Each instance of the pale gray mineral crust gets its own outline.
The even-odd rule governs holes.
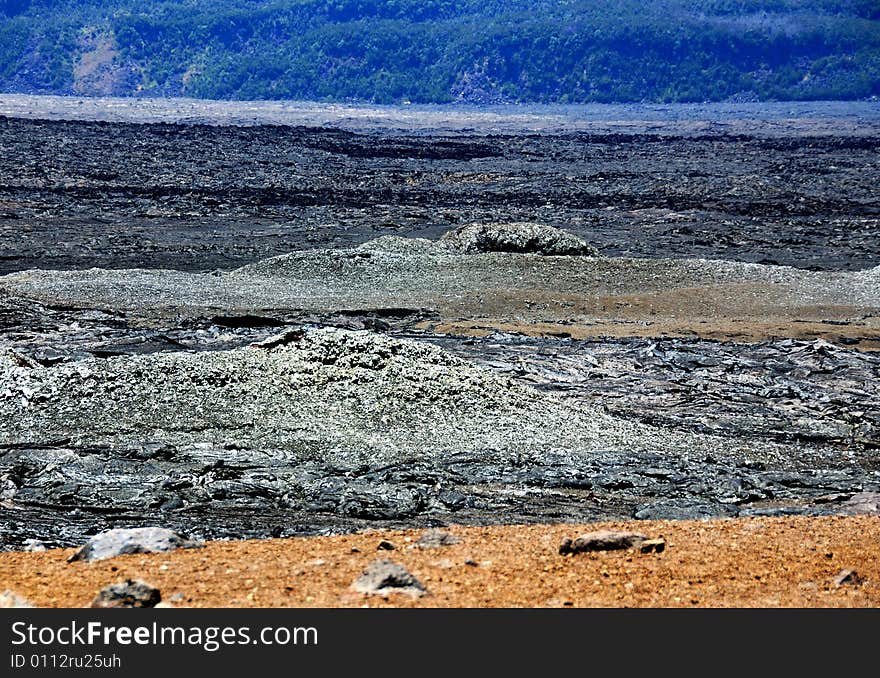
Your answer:
[[[144,528],[118,528],[103,532],[89,539],[86,544],[70,557],[69,561],[95,561],[108,559],[119,555],[132,554],[165,552],[183,548],[198,548],[202,544],[190,540],[169,529],[154,527]]]

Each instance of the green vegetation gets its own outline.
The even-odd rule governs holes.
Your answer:
[[[363,100],[380,103],[415,102],[561,102],[846,99],[880,96],[880,0],[347,0],[181,0],[0,0],[0,91],[100,94],[181,95],[210,98],[259,99]]]

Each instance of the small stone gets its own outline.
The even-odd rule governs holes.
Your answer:
[[[647,540],[646,536],[638,533],[602,530],[581,535],[573,541],[568,538],[564,539],[560,545],[558,552],[562,555],[572,554],[576,553],[628,549],[638,545]]]
[[[468,559],[463,562],[467,566],[474,567],[478,567],[478,562],[472,559]]]
[[[833,578],[833,583],[838,586],[847,585],[857,585],[862,583],[863,579],[854,569],[843,569]]]
[[[388,560],[374,560],[358,578],[352,586],[355,591],[366,594],[386,595],[393,593],[404,593],[413,596],[420,596],[426,594],[426,589],[424,585],[402,566]]]
[[[381,540],[377,546],[377,550],[395,550],[395,545],[391,542],[387,540]]]
[[[98,595],[91,603],[91,608],[148,608],[155,607],[161,600],[161,595],[158,589],[142,581],[141,580],[128,580],[109,585],[100,591]]]
[[[47,550],[46,545],[41,540],[35,539],[26,539],[23,544],[24,548],[23,550],[29,552],[43,552]]]
[[[660,553],[664,551],[666,547],[665,539],[659,538],[657,539],[648,539],[640,543],[638,547],[641,553]]]
[[[416,542],[416,546],[421,549],[437,548],[457,544],[461,542],[459,538],[449,533],[439,530],[429,530],[422,534],[418,541]]]
[[[68,562],[101,560],[124,554],[151,553],[171,551],[181,548],[200,548],[202,543],[191,541],[179,534],[169,529],[154,527],[123,529],[118,528],[103,532],[89,539],[87,543],[68,559]]]
[[[31,608],[35,607],[32,603],[23,597],[9,590],[0,593],[0,609],[23,608]]]

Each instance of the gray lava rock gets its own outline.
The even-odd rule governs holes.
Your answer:
[[[377,550],[395,550],[395,545],[391,542],[387,540],[381,540],[377,546]]]
[[[846,513],[853,515],[880,515],[880,493],[876,492],[862,492],[854,495],[842,504],[841,509]]]
[[[94,536],[79,550],[69,558],[69,562],[82,560],[87,561],[101,560],[124,554],[151,553],[170,551],[182,548],[201,548],[201,543],[192,541],[169,529],[154,527],[145,528],[117,529],[112,529]]]
[[[392,593],[403,593],[413,596],[423,596],[427,591],[424,585],[407,570],[402,566],[388,560],[374,560],[363,573],[352,585],[354,590],[366,594],[386,595]]]
[[[598,252],[582,239],[563,230],[542,224],[523,222],[515,223],[481,223],[469,224],[445,233],[439,242],[441,246],[452,252],[470,254],[492,252],[528,253],[544,255],[583,256],[595,256]]]
[[[441,530],[429,530],[422,534],[416,545],[419,549],[425,549],[436,548],[458,544],[461,540],[457,537]]]
[[[559,548],[559,554],[564,555],[585,552],[589,552],[628,549],[641,544],[649,539],[640,533],[602,530],[581,535],[573,541],[568,538],[564,539]]]
[[[155,607],[161,600],[161,595],[158,589],[142,581],[141,580],[128,580],[109,585],[100,591],[90,606],[94,608],[148,608]]]
[[[843,569],[834,577],[833,582],[836,586],[849,585],[857,585],[862,583],[863,579],[855,570],[849,569]]]
[[[659,538],[657,539],[651,539],[643,541],[639,545],[639,551],[642,553],[660,553],[664,551],[666,547],[665,539]]]
[[[10,590],[0,593],[0,609],[23,608],[31,608],[35,607],[30,601]]]

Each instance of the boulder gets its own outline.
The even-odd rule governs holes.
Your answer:
[[[574,540],[567,538],[560,544],[559,551],[561,555],[573,554],[577,553],[628,549],[639,545],[649,539],[640,533],[602,530],[581,535]]]
[[[69,562],[80,561],[96,561],[126,554],[151,553],[171,551],[181,548],[199,548],[203,544],[191,540],[169,529],[154,527],[145,528],[113,529],[101,533],[93,537],[73,555],[69,558]]]
[[[402,566],[389,560],[374,560],[351,586],[355,591],[366,594],[385,595],[393,593],[402,593],[414,596],[420,596],[426,594],[426,588],[418,579]]]

